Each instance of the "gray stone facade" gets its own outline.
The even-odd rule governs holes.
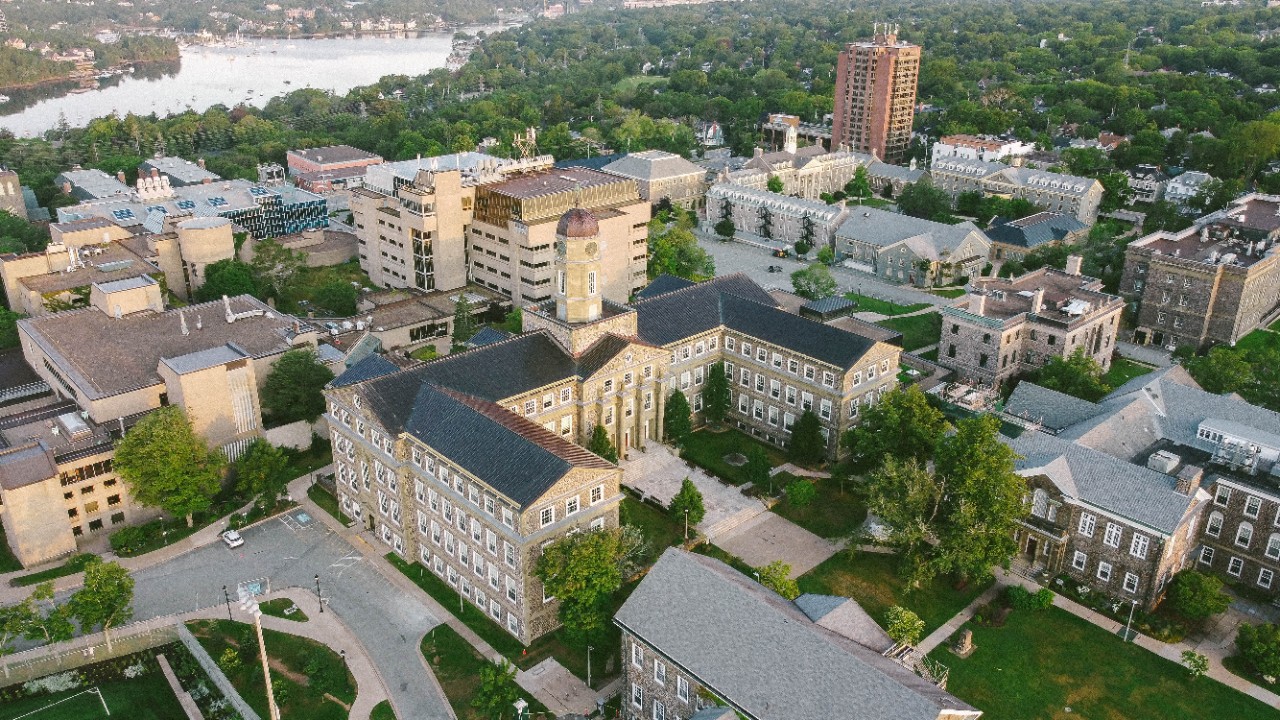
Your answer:
[[[1200,539],[1203,543],[1196,558],[1197,569],[1215,573],[1230,583],[1275,597],[1280,597],[1280,524],[1280,492],[1276,487],[1218,474],[1211,489],[1215,499],[1207,510]]]

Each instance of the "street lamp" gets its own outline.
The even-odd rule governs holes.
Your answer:
[[[761,583],[760,573],[757,571],[753,571],[754,576],[757,581],[757,583]]]
[[[591,684],[591,653],[593,649],[593,646],[589,645],[587,647],[587,685],[590,690]]]
[[[1133,599],[1131,602],[1131,609],[1125,631],[1125,642],[1130,642],[1132,637],[1131,632],[1131,626],[1134,613],[1136,606],[1137,600]]]
[[[684,538],[687,543],[689,537],[688,520],[689,510],[687,507],[684,511]]]
[[[315,578],[316,589],[319,605],[319,610],[322,615],[324,611],[324,606],[323,597],[321,592],[320,581],[320,576],[316,573]]]
[[[513,706],[517,712],[516,716],[517,720],[523,720],[523,719],[528,708],[528,703],[522,698],[515,700]]]
[[[274,697],[273,684],[270,675],[270,669],[265,647],[265,642],[261,622],[261,611],[253,594],[241,588],[240,593],[240,602],[242,610],[252,615],[260,650],[260,656],[264,674],[270,720],[280,720],[281,716]]]
[[[228,613],[228,617],[229,621],[233,621],[228,589],[225,584],[222,588],[224,592],[224,597],[226,604]]]

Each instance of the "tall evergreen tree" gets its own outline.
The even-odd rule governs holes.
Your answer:
[[[692,432],[691,408],[686,397],[680,390],[676,390],[669,398],[664,409],[663,425],[666,439],[679,447]]]
[[[703,391],[703,410],[707,423],[718,426],[723,423],[730,409],[732,399],[729,379],[726,372],[725,364],[721,361],[714,364],[710,369]]]

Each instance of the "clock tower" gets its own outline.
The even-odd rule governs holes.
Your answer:
[[[602,298],[604,279],[601,273],[600,233],[598,219],[590,212],[581,208],[573,208],[564,214],[559,221],[556,232],[556,284],[554,294],[557,320],[569,323],[584,323],[596,321],[602,317]]]

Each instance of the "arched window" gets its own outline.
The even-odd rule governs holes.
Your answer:
[[[1235,539],[1235,544],[1242,547],[1248,547],[1251,541],[1253,533],[1253,526],[1247,522],[1243,522],[1239,525]]]
[[[1215,511],[1210,514],[1208,522],[1206,526],[1206,534],[1212,537],[1219,537],[1222,529],[1224,517],[1221,512]]]

